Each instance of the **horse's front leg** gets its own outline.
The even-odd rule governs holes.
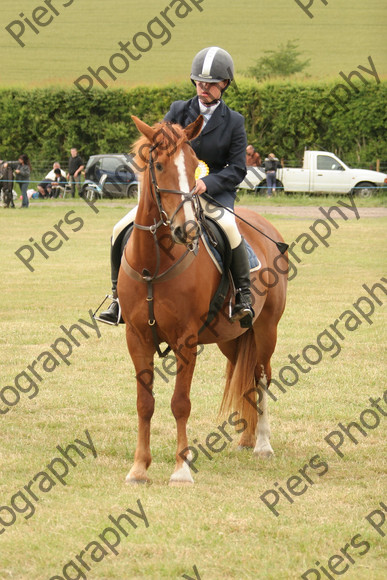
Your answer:
[[[177,441],[176,462],[175,469],[170,479],[170,485],[187,485],[194,483],[189,466],[189,462],[192,458],[192,454],[188,447],[188,443],[186,427],[191,408],[190,397],[190,391],[191,383],[196,361],[197,347],[186,347],[187,341],[185,341],[185,345],[181,346],[174,350],[176,357],[176,376],[175,387],[171,402],[171,408],[176,421],[177,431]]]
[[[152,349],[145,349],[143,354],[137,354],[138,348],[138,342],[135,349],[131,349],[128,342],[129,348],[136,371],[137,389],[138,439],[134,459],[134,463],[126,478],[127,483],[148,483],[147,470],[151,463],[150,437],[151,421],[154,410],[153,381],[153,357],[154,353]]]

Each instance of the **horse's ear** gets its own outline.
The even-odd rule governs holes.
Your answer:
[[[198,136],[201,130],[204,119],[202,115],[199,115],[196,120],[187,126],[185,127],[184,132],[186,135],[188,140],[191,140]]]
[[[154,137],[156,132],[155,131],[155,130],[144,122],[140,120],[140,119],[133,115],[131,115],[131,117],[140,133],[141,133],[148,138],[150,142],[153,142]]]

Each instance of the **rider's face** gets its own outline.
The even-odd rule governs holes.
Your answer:
[[[208,104],[212,102],[220,99],[222,89],[226,88],[227,82],[225,80],[217,83],[213,83],[198,81],[196,83],[196,88],[199,99],[204,105]]]

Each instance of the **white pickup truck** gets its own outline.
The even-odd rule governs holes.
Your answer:
[[[306,150],[304,153],[303,168],[292,168],[282,167],[277,170],[277,190],[283,190],[287,193],[308,193],[325,194],[329,193],[338,194],[346,194],[353,193],[359,197],[370,197],[376,188],[387,187],[387,174],[369,170],[350,168],[332,153],[321,151],[312,151]],[[266,194],[266,177],[264,169],[260,167],[248,167],[246,176],[243,182],[239,185],[238,189],[250,189],[259,194]]]

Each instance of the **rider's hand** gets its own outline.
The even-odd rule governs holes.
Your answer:
[[[203,180],[199,179],[196,182],[195,193],[199,195],[203,193],[207,190],[206,186]]]

